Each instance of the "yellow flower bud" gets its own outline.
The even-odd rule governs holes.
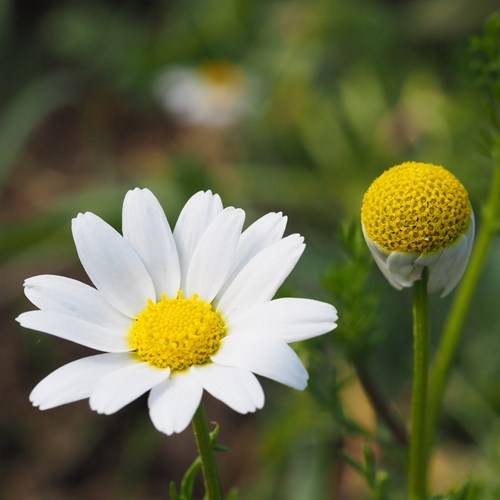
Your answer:
[[[392,286],[398,289],[412,286],[415,281],[420,279],[423,267],[429,267],[428,292],[443,289],[442,296],[448,294],[456,285],[463,274],[470,255],[474,234],[474,218],[467,192],[455,176],[441,166],[415,162],[405,162],[386,171],[373,182],[364,196],[361,212],[361,218],[364,237],[377,264]]]

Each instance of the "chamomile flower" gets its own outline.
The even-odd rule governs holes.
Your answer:
[[[199,125],[217,128],[231,126],[250,114],[254,106],[256,98],[256,84],[255,79],[245,72],[243,68],[232,63],[221,61],[213,61],[197,67],[179,66],[167,69],[155,80],[153,93],[166,111],[173,114],[179,121],[189,125]]]
[[[455,176],[441,166],[415,162],[405,162],[386,171],[373,182],[364,196],[361,214],[363,234],[370,250],[378,266],[391,285],[399,290],[405,287],[411,287],[415,281],[420,279],[424,267],[429,267],[428,292],[442,290],[442,296],[448,294],[456,285],[464,273],[471,252],[474,235],[474,218],[467,192]]]
[[[127,193],[123,206],[123,236],[93,213],[80,214],[72,221],[73,236],[82,265],[95,287],[61,276],[43,275],[26,279],[25,294],[39,310],[22,313],[17,319],[22,326],[69,340],[102,352],[70,363],[56,370],[40,382],[31,393],[30,401],[43,410],[89,397],[91,409],[110,415],[149,391],[148,403],[151,420],[157,429],[167,434],[180,432],[189,424],[205,390],[239,413],[253,412],[264,405],[263,391],[255,373],[300,390],[306,388],[308,375],[299,358],[288,344],[323,334],[335,328],[337,316],[335,307],[322,302],[299,298],[271,299],[297,262],[304,249],[303,237],[295,234],[283,238],[287,218],[280,213],[268,213],[242,232],[245,215],[243,210],[231,207],[223,208],[220,197],[208,191],[195,194],[185,205],[172,232],[160,204],[148,189],[135,189]]]

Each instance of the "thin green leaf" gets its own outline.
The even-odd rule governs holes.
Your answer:
[[[185,474],[181,482],[181,496],[182,500],[189,500],[192,498],[194,486],[194,482],[199,471],[201,467],[201,460],[199,456],[198,456],[188,469]]]

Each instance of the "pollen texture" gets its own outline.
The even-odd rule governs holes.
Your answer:
[[[373,182],[364,196],[361,213],[362,222],[367,236],[386,250],[422,254],[442,249],[451,243],[467,230],[471,219],[471,209],[467,192],[458,179],[443,167],[425,163],[407,162],[387,170]]]
[[[191,298],[183,298],[181,291],[176,298],[166,298],[165,294],[157,304],[150,300],[145,308],[139,315],[130,330],[128,340],[130,346],[136,353],[140,359],[154,366],[162,368],[169,368],[173,371],[183,371],[194,365],[201,365],[207,362],[210,356],[218,350],[220,343],[226,332],[225,323],[219,314],[214,310],[210,304],[200,299],[195,295]]]

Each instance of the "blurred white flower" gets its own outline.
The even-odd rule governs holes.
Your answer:
[[[164,109],[175,116],[181,122],[192,125],[200,125],[212,127],[225,127],[235,124],[252,112],[256,102],[256,84],[255,79],[246,73],[240,66],[227,62],[212,62],[199,67],[175,66],[168,69],[157,78],[153,86],[153,93]]]
[[[173,232],[158,201],[148,189],[136,189],[127,193],[123,206],[123,236],[93,213],[79,214],[72,226],[75,243],[82,264],[96,288],[65,277],[46,275],[32,277],[25,282],[25,294],[39,310],[23,313],[17,318],[22,326],[50,334],[104,352],[74,361],[56,370],[39,383],[31,393],[30,400],[43,410],[89,397],[92,410],[111,415],[149,390],[149,413],[155,428],[167,434],[181,432],[190,422],[205,390],[239,413],[253,412],[264,405],[264,394],[255,373],[301,390],[306,387],[308,375],[298,356],[287,344],[324,334],[336,327],[337,313],[333,306],[319,301],[297,298],[271,299],[296,264],[304,249],[303,238],[297,234],[283,237],[287,219],[280,213],[268,213],[242,232],[245,212],[232,207],[223,208],[220,197],[209,192],[198,192],[184,206]]]

